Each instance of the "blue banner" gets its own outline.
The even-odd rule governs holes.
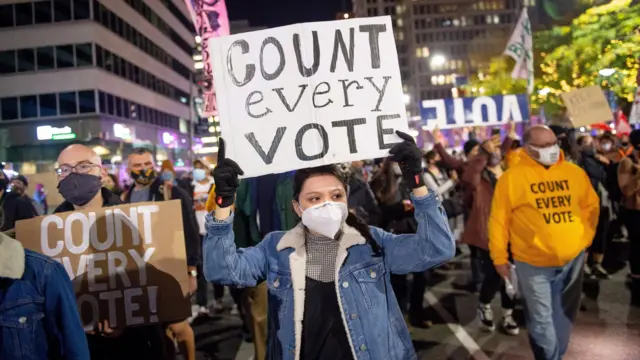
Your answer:
[[[509,121],[519,122],[529,120],[529,115],[528,95],[524,94],[518,94],[516,95],[510,95],[452,98],[433,100],[423,100],[421,104],[421,121],[423,126],[430,130],[437,126],[441,129],[445,129],[472,126],[492,126],[505,124]]]

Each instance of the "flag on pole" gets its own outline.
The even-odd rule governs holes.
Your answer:
[[[633,124],[640,123],[640,85],[636,90],[636,92],[633,104],[630,113],[630,117],[629,122]]]
[[[534,90],[534,68],[532,30],[526,7],[524,7],[514,30],[505,49],[504,54],[514,59],[516,63],[511,75],[513,79],[526,79],[528,93],[531,94]]]
[[[632,130],[631,126],[629,125],[629,121],[620,108],[617,112],[617,119],[616,130],[617,134],[625,134],[629,135]]]

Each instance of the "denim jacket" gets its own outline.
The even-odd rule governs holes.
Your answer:
[[[413,198],[418,229],[416,234],[394,235],[375,227],[370,227],[372,236],[384,251],[381,257],[374,256],[372,249],[356,230],[345,225],[336,261],[335,280],[338,301],[354,360],[378,360],[383,359],[404,360],[417,358],[410,335],[391,287],[390,274],[403,274],[423,271],[453,257],[455,250],[454,240],[449,228],[446,215],[439,201],[433,193],[421,198]],[[233,217],[219,222],[209,214],[206,221],[207,233],[203,245],[205,278],[210,281],[242,287],[252,287],[266,280],[268,287],[268,359],[300,360],[305,290],[306,258],[304,227],[300,225],[287,232],[274,232],[269,234],[255,247],[236,250],[232,228]]]
[[[20,242],[0,234],[0,359],[23,360],[85,360],[89,359],[89,351],[76,304],[76,299],[70,279],[62,265],[52,259],[29,250],[24,250]]]

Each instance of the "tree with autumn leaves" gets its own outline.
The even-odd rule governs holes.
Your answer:
[[[614,0],[607,4],[590,8],[573,20],[570,25],[553,27],[549,30],[534,33],[535,69],[536,67],[535,92],[531,96],[531,103],[534,110],[544,104],[546,110],[550,113],[561,106],[560,93],[592,85],[597,85],[614,92],[620,103],[632,102],[637,84],[640,52],[640,4],[630,0]],[[526,84],[524,80],[514,80],[509,77],[514,64],[512,60],[502,56],[492,59],[487,72],[473,79],[468,86],[468,94],[478,96],[481,88],[483,95],[494,95],[525,92]]]

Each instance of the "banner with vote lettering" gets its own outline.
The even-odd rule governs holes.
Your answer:
[[[437,127],[441,129],[447,129],[465,127],[502,125],[510,121],[517,122],[527,121],[530,117],[528,99],[528,95],[524,94],[509,95],[451,98],[432,100],[422,100],[421,105],[421,118],[422,124],[428,131]]]
[[[217,96],[222,135],[227,141],[227,156],[238,162],[248,177],[327,164],[388,156],[388,150],[399,140],[394,130],[408,131],[404,99],[391,18],[387,16],[301,24],[210,39],[209,47],[212,52],[219,55],[211,58]]]
[[[178,200],[166,202],[142,203],[90,210],[54,214],[17,222],[16,227],[16,237],[26,248],[48,256],[61,263],[72,280],[77,298],[79,311],[86,331],[92,329],[97,321],[108,320],[110,327],[115,328],[186,319],[190,315],[190,303],[188,297],[188,277],[185,244],[180,204]]]

